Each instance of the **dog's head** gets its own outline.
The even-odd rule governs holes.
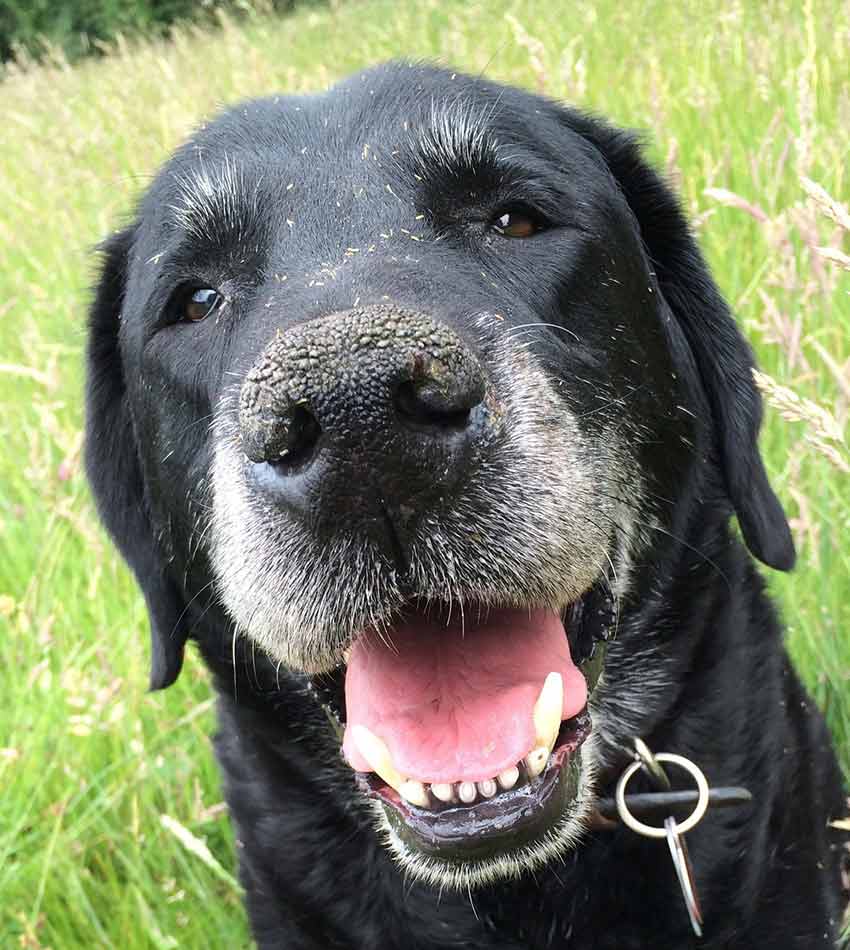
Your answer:
[[[142,199],[133,224],[109,240],[90,325],[87,464],[100,512],[145,592],[153,630],[153,687],[167,686],[179,673],[192,603],[211,588],[231,630],[261,646],[272,660],[318,679],[345,717],[344,757],[359,774],[360,792],[373,795],[393,849],[414,874],[465,885],[538,863],[572,842],[591,802],[593,765],[613,738],[634,728],[634,697],[620,696],[642,650],[633,637],[603,649],[665,572],[668,554],[699,525],[717,533],[734,510],[752,553],[775,568],[790,567],[794,554],[787,526],[755,447],[761,407],[751,380],[751,354],[710,277],[674,200],[628,135],[534,95],[429,67],[394,64],[360,74],[321,96],[272,98],[243,104],[211,122],[173,156]]]

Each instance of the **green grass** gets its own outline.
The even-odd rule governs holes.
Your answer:
[[[10,70],[0,86],[4,141],[0,159],[0,650],[0,947],[240,948],[250,942],[232,875],[235,855],[208,739],[214,727],[208,682],[194,655],[174,689],[147,696],[147,630],[139,594],[97,526],[79,465],[83,326],[93,244],[121,221],[156,166],[200,119],[232,100],[275,90],[312,90],[366,64],[391,56],[430,57],[546,92],[607,114],[619,123],[653,131],[652,155],[678,183],[719,281],[772,377],[828,409],[843,429],[850,397],[850,275],[819,259],[815,245],[842,246],[840,234],[803,194],[800,175],[814,179],[845,204],[848,198],[847,131],[850,126],[850,6],[825,1],[803,5],[792,2],[586,3],[363,0],[277,19],[258,15],[211,33],[185,29],[168,42],[118,47],[111,56],[68,68],[62,61]],[[844,766],[850,771],[850,491],[846,445],[806,441],[814,426],[787,422],[769,408],[762,442],[771,474],[792,519],[801,559],[795,574],[770,578],[789,627],[789,645],[814,697],[826,710]],[[166,814],[206,842],[217,864],[206,863],[160,823]],[[729,189],[763,210],[765,221],[706,194],[706,188]]]

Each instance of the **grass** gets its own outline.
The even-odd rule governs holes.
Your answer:
[[[257,13],[237,26],[225,19],[214,33],[183,28],[168,42],[117,46],[108,57],[69,67],[60,59],[10,68],[0,84],[4,137],[0,168],[0,684],[0,945],[55,948],[242,947],[250,944],[234,877],[234,849],[208,740],[214,725],[208,681],[193,656],[177,685],[165,694],[147,695],[147,629],[139,595],[96,524],[80,467],[83,324],[93,244],[120,222],[156,166],[199,120],[234,99],[278,90],[314,90],[368,63],[392,56],[432,57],[597,109],[622,124],[652,130],[651,154],[678,186],[720,283],[756,348],[775,409],[768,409],[762,444],[772,477],[792,519],[801,557],[795,574],[770,578],[788,624],[790,648],[816,701],[825,709],[845,769],[850,770],[850,493],[844,435],[850,401],[850,274],[841,267],[849,239],[803,186],[803,176],[848,203],[847,130],[850,126],[850,6],[828,2],[600,2],[555,4],[541,0],[418,0],[361,0],[279,18]],[[795,396],[808,401],[793,423],[782,416]]]

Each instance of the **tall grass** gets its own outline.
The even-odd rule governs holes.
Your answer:
[[[147,628],[139,595],[96,524],[80,469],[82,326],[94,243],[121,222],[155,167],[200,119],[233,100],[274,90],[315,90],[368,63],[392,56],[429,57],[561,97],[652,133],[650,152],[680,190],[717,277],[757,350],[770,400],[762,446],[800,547],[800,564],[794,575],[770,577],[789,628],[789,645],[814,697],[827,713],[844,766],[850,772],[850,501],[845,437],[850,394],[850,276],[844,268],[849,243],[839,220],[848,199],[847,131],[850,126],[850,8],[847,4],[780,2],[586,3],[362,0],[278,19],[255,14],[237,26],[225,17],[216,32],[183,27],[168,41],[117,45],[108,57],[70,67],[57,56],[40,66],[11,66],[0,84],[4,137],[0,165],[0,697],[0,947],[241,947],[250,942],[233,876],[234,849],[208,742],[214,725],[208,680],[194,656],[175,687],[163,694],[147,695]],[[794,398],[805,410],[786,420]]]

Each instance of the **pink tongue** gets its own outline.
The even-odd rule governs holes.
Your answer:
[[[493,609],[480,624],[467,614],[463,629],[459,617],[449,625],[417,615],[410,616],[388,634],[389,646],[372,631],[356,640],[349,659],[345,685],[347,722],[343,751],[348,761],[358,772],[372,770],[353,742],[352,725],[363,725],[387,744],[395,767],[403,776],[425,782],[483,781],[516,764],[536,745],[532,711],[549,672],[560,672],[564,688],[562,719],[569,719],[585,707],[587,695],[585,679],[572,661],[565,631],[559,616],[550,610]]]

